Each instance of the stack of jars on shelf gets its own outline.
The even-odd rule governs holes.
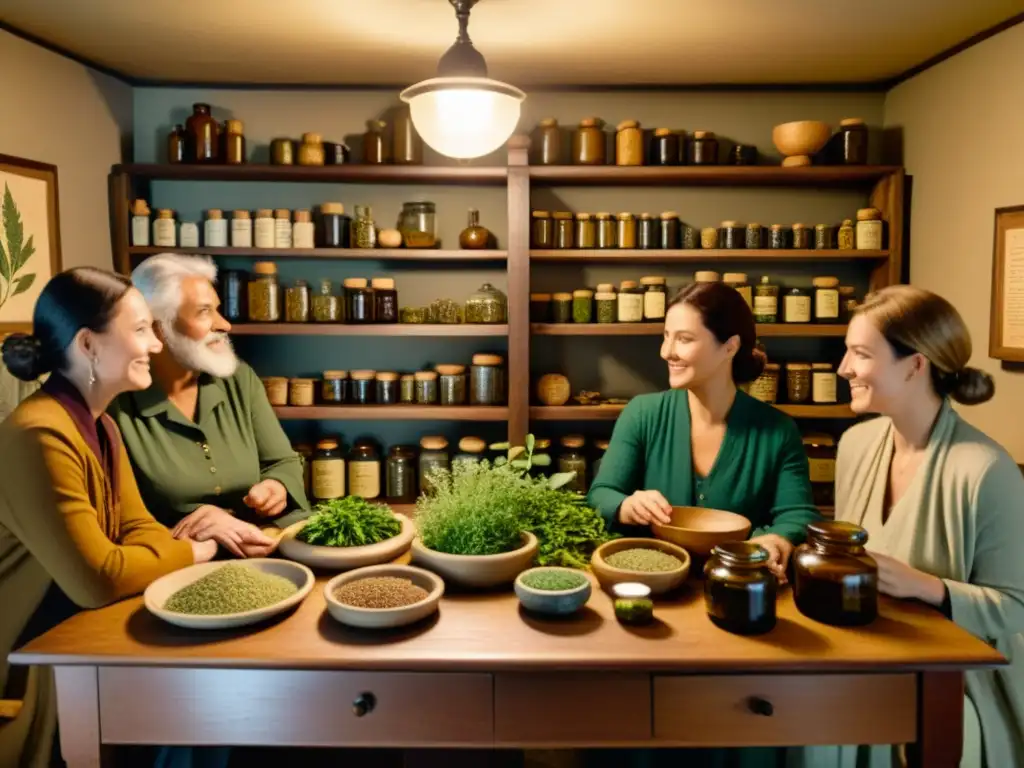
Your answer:
[[[791,404],[834,404],[838,402],[838,378],[835,365],[829,362],[789,362],[785,363],[769,362],[758,379],[746,386],[750,395],[767,403],[785,402]]]
[[[364,370],[325,370],[319,380],[314,378],[269,376],[262,379],[272,406],[353,405],[428,405],[457,406],[464,405],[497,406],[506,404],[506,378],[504,357],[498,355],[481,353],[473,355],[471,366],[448,364],[437,365],[433,369],[401,374],[397,372]]]
[[[757,323],[770,324],[847,323],[857,305],[854,286],[841,286],[838,278],[831,276],[817,276],[812,278],[812,285],[810,289],[796,286],[786,289],[772,283],[770,276],[764,274],[752,289],[752,304],[750,299],[751,289],[744,276],[744,284],[735,286],[745,291],[744,296],[751,306]]]
[[[196,103],[192,107],[193,111],[184,124],[175,125],[167,138],[167,152],[168,162],[174,164],[184,163],[195,164],[244,164],[247,160],[243,124],[240,120],[230,119],[221,123],[212,116],[210,104]]]
[[[857,210],[857,223],[847,218],[840,225],[818,224],[813,227],[800,223],[790,225],[776,224],[766,227],[756,223],[742,224],[735,221],[723,221],[719,227],[698,228],[682,222],[677,212],[669,211],[656,215],[625,212],[616,214],[533,210],[531,224],[531,248],[538,250],[589,249],[721,249],[730,250],[749,249],[880,250],[883,246],[883,223],[880,210],[873,208]]]

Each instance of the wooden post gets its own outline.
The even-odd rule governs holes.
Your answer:
[[[508,143],[508,180],[507,191],[508,213],[508,306],[509,322],[508,355],[509,439],[513,445],[522,444],[529,427],[530,373],[530,336],[529,313],[530,271],[529,249],[530,185],[528,162],[528,152],[530,141],[528,136],[513,136]]]
[[[908,767],[913,768],[959,768],[963,747],[964,673],[960,671],[946,672],[924,672],[919,675],[918,700],[918,738],[916,743],[907,747]]]
[[[69,768],[103,768],[112,764],[109,748],[104,748],[101,742],[99,711],[98,670],[92,666],[59,666],[54,668],[57,692],[58,724],[62,755]]]

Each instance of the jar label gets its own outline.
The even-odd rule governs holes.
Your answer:
[[[754,314],[760,316],[772,316],[777,315],[778,307],[778,301],[777,296],[771,295],[759,295],[754,297]]]
[[[777,396],[778,381],[777,376],[769,374],[762,374],[750,385],[749,394],[753,397],[766,403],[775,403]]]
[[[292,247],[292,225],[290,221],[284,219],[276,220],[274,236],[274,248],[286,249]]]
[[[812,376],[812,398],[815,403],[835,403],[837,400],[837,377],[835,372],[814,372]]]
[[[135,246],[149,246],[149,233],[150,221],[148,216],[134,216],[132,219],[132,244]]]
[[[193,223],[182,223],[180,231],[180,247],[184,248],[195,247],[199,247],[199,233],[198,226]]]
[[[260,248],[273,248],[275,241],[275,227],[274,220],[269,218],[260,218],[255,220],[255,247]]]
[[[651,320],[659,320],[665,318],[666,310],[666,293],[659,291],[649,291],[644,294],[644,310],[643,308],[644,319]]]
[[[314,458],[312,464],[311,481],[313,496],[318,499],[330,499],[343,497],[345,493],[345,461],[340,458]]]
[[[809,458],[809,474],[811,483],[823,483],[832,484],[835,480],[835,459]]]
[[[237,248],[247,248],[253,246],[253,232],[251,219],[234,219],[231,224],[231,246]]]
[[[360,496],[365,499],[377,499],[380,495],[380,463],[376,461],[350,461],[349,466],[349,489],[350,495]]]
[[[644,305],[643,298],[640,294],[623,293],[619,295],[618,304],[618,313],[620,322],[640,322],[643,318],[643,309]]]
[[[811,318],[811,298],[808,296],[785,296],[785,321],[789,323],[803,323],[810,322]]]
[[[158,219],[153,222],[153,243],[155,246],[176,247],[176,227],[174,219]]]
[[[204,236],[205,240],[204,245],[208,247],[227,247],[227,241],[228,222],[223,219],[215,219],[213,220],[206,220],[204,228]]]
[[[839,314],[839,295],[838,290],[832,289],[816,289],[815,314],[816,319],[823,320],[838,320]]]
[[[869,221],[861,221],[857,223],[856,234],[856,248],[862,250],[880,250],[882,247],[882,222],[878,220],[873,220]]]
[[[314,246],[314,226],[312,222],[295,222],[293,226],[292,239],[293,248],[312,249]]]

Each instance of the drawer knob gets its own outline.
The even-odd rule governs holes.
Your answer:
[[[376,703],[376,699],[373,693],[365,692],[359,695],[353,702],[353,712],[358,717],[362,717],[374,710]]]
[[[767,717],[771,717],[774,713],[774,708],[771,702],[761,697],[753,696],[747,700],[748,709],[754,714]]]

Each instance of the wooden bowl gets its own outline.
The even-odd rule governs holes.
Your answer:
[[[591,568],[603,588],[609,590],[616,584],[626,582],[636,582],[648,586],[655,595],[670,591],[680,585],[688,576],[692,559],[686,550],[672,543],[658,539],[636,538],[622,538],[607,542],[596,549],[591,557]],[[607,563],[606,558],[614,553],[633,548],[656,549],[678,558],[683,565],[671,571],[652,572],[627,570],[613,567]]]
[[[331,570],[347,570],[390,562],[408,550],[415,535],[415,525],[407,516],[395,514],[401,523],[401,530],[396,536],[371,545],[352,547],[334,547],[308,544],[295,537],[308,521],[304,520],[290,526],[284,530],[279,541],[278,550],[284,557],[313,567]]]
[[[423,619],[437,611],[440,598],[444,592],[444,583],[440,577],[423,569],[405,565],[374,565],[353,570],[334,577],[324,586],[324,594],[329,614],[340,623],[358,628],[379,629],[401,627]],[[333,594],[342,585],[368,577],[391,577],[406,578],[427,591],[427,596],[419,602],[396,608],[364,608],[348,605],[339,601]]]
[[[525,570],[517,576],[514,585],[514,591],[525,609],[538,613],[556,615],[568,615],[576,612],[586,604],[592,593],[591,581],[583,571],[563,567],[544,566]],[[577,587],[565,590],[542,590],[531,587],[524,583],[523,578],[528,574],[541,571],[562,571],[583,575],[585,581]]]
[[[197,564],[166,575],[150,584],[144,594],[144,602],[147,609],[156,616],[171,624],[192,629],[214,630],[252,625],[288,610],[300,603],[312,589],[315,580],[312,571],[304,565],[284,560],[263,558],[237,561],[244,565],[286,578],[294,583],[298,589],[295,594],[273,605],[240,613],[217,615],[197,615],[166,611],[163,606],[174,593],[204,576],[231,563],[222,561]]]
[[[491,587],[512,582],[520,573],[531,565],[538,549],[538,542],[536,536],[524,531],[521,548],[509,552],[492,555],[454,555],[440,552],[426,548],[417,536],[412,543],[412,562],[440,575],[447,581],[465,586],[478,588]]]
[[[815,154],[822,150],[831,136],[831,128],[827,123],[820,121],[806,120],[786,123],[778,125],[773,128],[772,138],[776,147],[786,158],[783,162],[784,166],[810,165],[810,156]]]
[[[657,538],[683,547],[701,557],[709,556],[714,547],[726,541],[745,541],[751,531],[751,521],[741,515],[731,512],[707,508],[687,506],[672,507],[671,524],[652,523],[652,530]]]

